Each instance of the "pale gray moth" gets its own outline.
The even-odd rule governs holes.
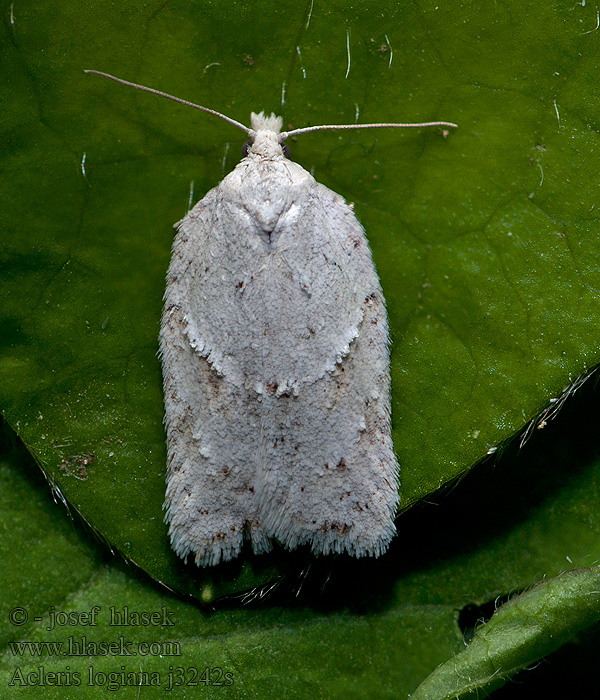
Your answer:
[[[255,553],[268,552],[274,539],[290,550],[307,543],[315,554],[346,553],[357,557],[382,555],[395,533],[399,467],[393,451],[390,424],[390,368],[388,323],[383,294],[363,228],[342,197],[315,180],[305,169],[285,157],[282,144],[290,136],[318,129],[394,126],[456,126],[446,122],[308,127],[281,133],[282,118],[252,113],[251,129],[214,111],[97,71],[87,71],[210,112],[243,129],[248,135],[247,156],[178,223],[168,275],[160,339],[164,384],[168,461],[165,515],[173,548],[180,557],[192,556],[200,567],[230,560],[240,553],[244,539],[249,539]]]

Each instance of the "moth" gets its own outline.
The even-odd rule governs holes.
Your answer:
[[[399,467],[393,449],[390,421],[390,342],[385,302],[364,230],[344,198],[316,181],[305,169],[285,156],[285,141],[292,136],[321,129],[390,127],[457,126],[451,123],[326,125],[283,131],[281,117],[252,113],[250,128],[215,111],[98,71],[87,71],[210,113],[246,131],[249,139],[243,160],[178,223],[168,273],[159,343],[163,374],[168,458],[165,507],[172,547],[183,559],[191,555],[199,566],[212,566],[238,556],[246,539],[256,554],[270,551],[275,540],[289,550],[307,544],[315,554],[345,553],[357,557],[382,555],[396,532],[394,521],[398,504]]]

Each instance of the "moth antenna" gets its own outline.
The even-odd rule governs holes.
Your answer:
[[[183,105],[197,109],[222,119],[246,132],[246,134],[251,135],[252,131],[249,127],[217,111],[168,94],[164,92],[138,84],[122,79],[106,73],[94,70],[84,70],[84,73],[98,75],[112,80],[116,82],[133,88],[151,93],[168,99]]]
[[[399,128],[412,128],[431,127],[436,126],[457,128],[458,124],[442,121],[436,121],[432,122],[412,123],[381,123],[363,124],[341,125],[320,125],[300,128],[285,132],[281,132],[280,137],[283,141],[291,136],[321,130],[365,129],[370,128],[382,128],[386,127]]]

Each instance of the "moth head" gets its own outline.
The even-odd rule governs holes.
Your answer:
[[[263,112],[257,113],[251,113],[251,124],[252,128],[249,131],[249,138],[243,146],[242,153],[244,157],[254,155],[265,158],[271,158],[279,156],[289,158],[289,149],[281,133],[282,123],[282,118],[272,113],[268,116]]]

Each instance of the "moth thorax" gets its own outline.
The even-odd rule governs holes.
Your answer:
[[[272,130],[263,128],[254,133],[249,146],[248,153],[249,157],[253,155],[267,159],[280,157],[284,157],[283,149],[279,139],[279,133]]]

